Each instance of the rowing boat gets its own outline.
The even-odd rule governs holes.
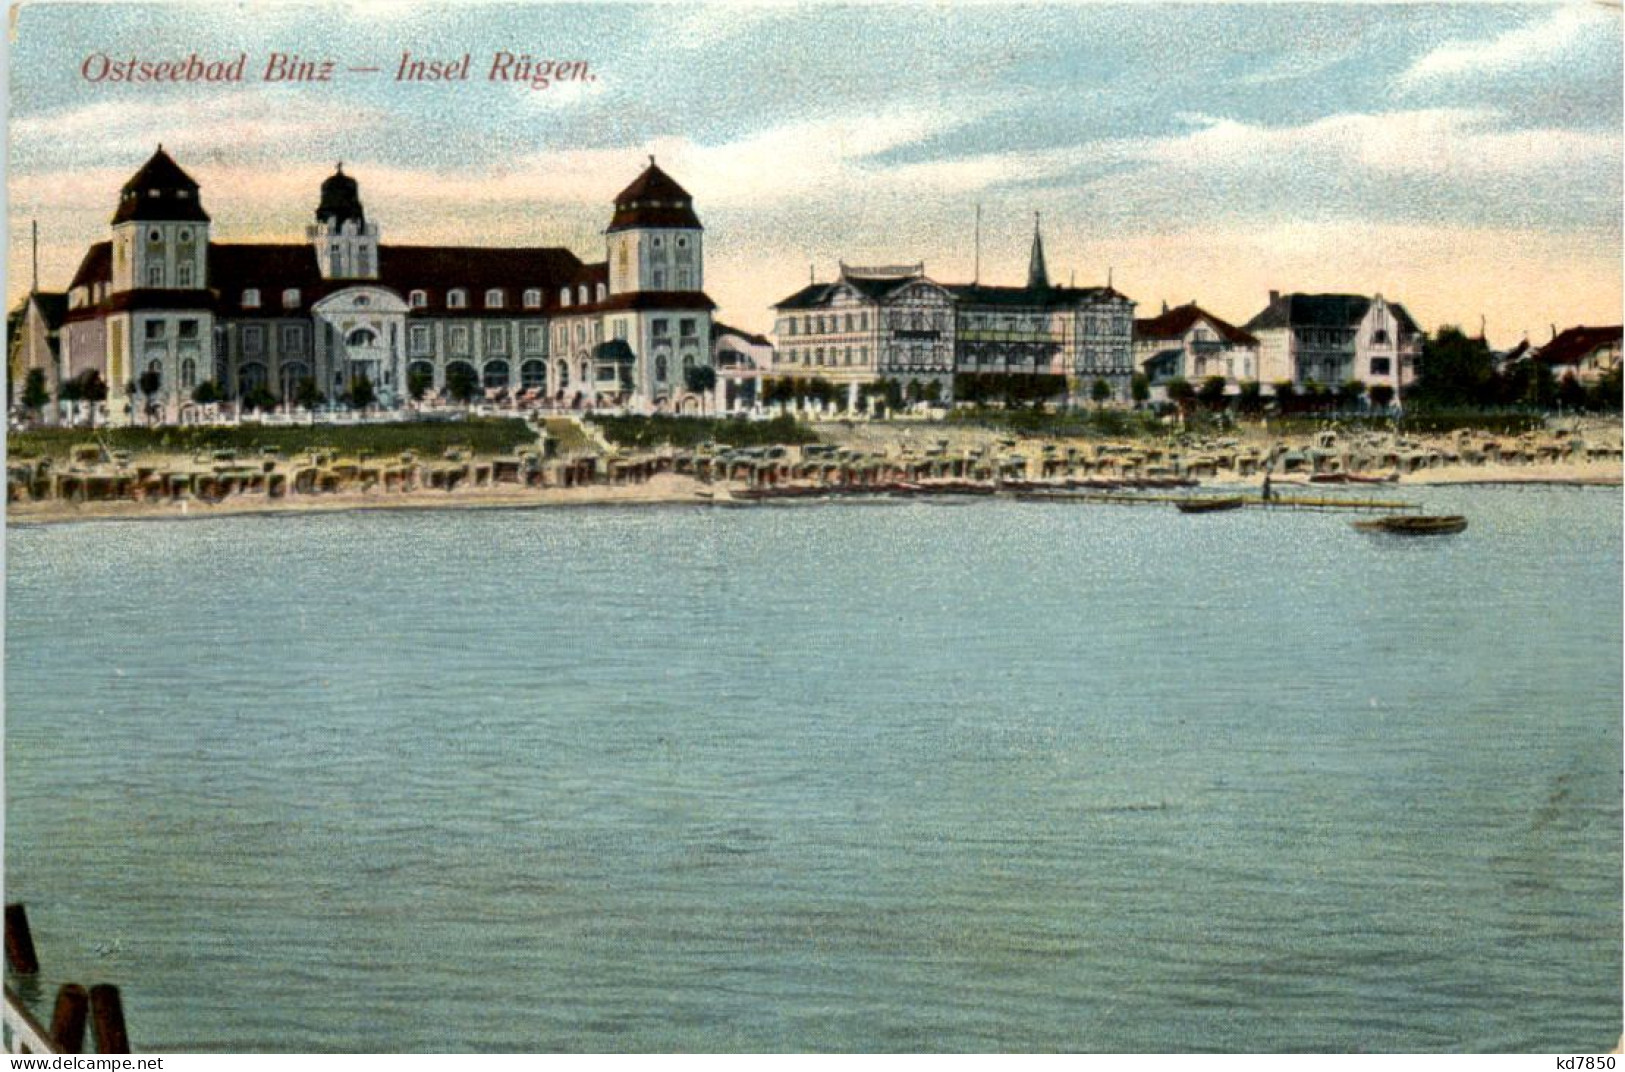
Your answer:
[[[1444,515],[1416,516],[1396,515],[1365,521],[1353,522],[1354,527],[1363,531],[1380,532],[1403,535],[1443,535],[1459,533],[1467,528],[1467,519],[1459,515]]]
[[[1202,499],[1190,499],[1180,500],[1175,503],[1178,510],[1183,513],[1204,513],[1224,511],[1239,509],[1245,505],[1245,498],[1239,497],[1233,497]]]

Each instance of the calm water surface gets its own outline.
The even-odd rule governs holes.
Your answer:
[[[1621,1029],[1621,499],[1617,490],[1406,490],[1473,519],[1462,537],[1409,541],[1355,533],[1345,517],[1001,503],[397,513],[53,526],[7,533],[5,894],[29,904],[49,995],[61,979],[121,984],[133,1041],[146,1050],[264,1049],[1593,1050],[1611,1048]]]

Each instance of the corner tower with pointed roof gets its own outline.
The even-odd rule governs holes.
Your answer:
[[[312,242],[321,274],[324,279],[377,279],[379,270],[379,231],[376,223],[369,223],[366,219],[357,181],[344,173],[341,161],[334,172],[321,184],[319,204],[315,213],[317,222],[307,228],[307,238]]]
[[[143,289],[203,289],[208,284],[205,277],[210,218],[201,205],[199,185],[159,146],[151,158],[124,184],[112,222],[112,293]]]
[[[214,303],[207,276],[210,242],[210,218],[201,203],[199,185],[160,146],[123,186],[111,225],[102,328],[92,345],[103,348],[109,421],[120,425],[132,419],[137,405],[150,410],[161,397],[174,398],[214,372]]]
[[[646,169],[614,198],[614,211],[606,233],[608,261],[608,296],[602,307],[608,315],[609,344],[622,343],[629,351],[634,392],[660,409],[685,410],[705,402],[691,385],[691,370],[712,366],[710,318],[714,305],[703,291],[703,229],[688,192],[658,166],[651,155]]]
[[[611,295],[649,291],[703,291],[703,228],[693,208],[691,195],[656,165],[653,155],[646,169],[614,199],[614,213],[607,231],[609,262],[609,291]]]

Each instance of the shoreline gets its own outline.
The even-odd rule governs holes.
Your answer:
[[[731,485],[720,483],[708,484],[688,476],[660,474],[641,484],[535,488],[511,486],[401,492],[361,491],[288,496],[274,500],[261,495],[232,496],[214,503],[187,499],[162,502],[106,501],[78,503],[54,501],[7,504],[6,526],[24,527],[96,521],[182,521],[195,519],[381,511],[515,509],[631,505],[640,506],[755,505],[713,496]],[[1410,474],[1393,483],[1350,485],[1321,485],[1293,478],[1276,479],[1272,485],[1278,488],[1355,489],[1365,492],[1398,490],[1407,487],[1519,487],[1618,488],[1625,484],[1625,475],[1616,463],[1520,466],[1452,466]],[[1262,476],[1203,481],[1203,487],[1261,487]]]

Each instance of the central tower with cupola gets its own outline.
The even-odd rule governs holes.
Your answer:
[[[198,290],[205,289],[210,218],[201,205],[198,184],[159,146],[155,154],[124,184],[112,223],[112,293],[142,289]]]
[[[307,237],[313,244],[321,275],[327,279],[376,279],[378,275],[378,248],[379,232],[376,224],[366,220],[356,179],[344,173],[340,162],[334,174],[322,182],[320,202],[315,214],[317,223],[307,227]]]

